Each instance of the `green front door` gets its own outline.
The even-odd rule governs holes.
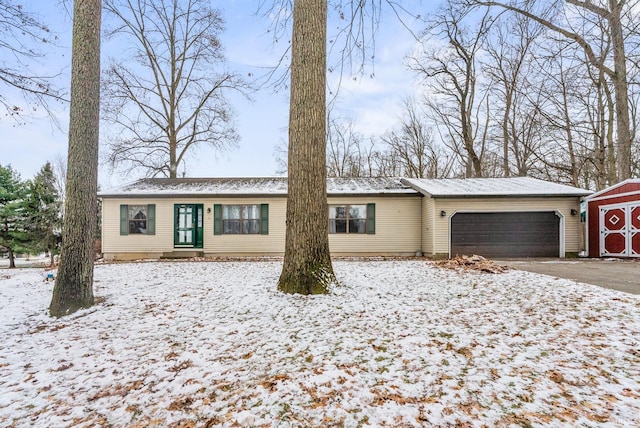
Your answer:
[[[175,222],[174,247],[198,248],[202,248],[203,244],[203,204],[174,204]]]

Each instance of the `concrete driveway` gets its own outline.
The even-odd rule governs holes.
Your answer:
[[[497,261],[495,262],[516,269],[569,279],[634,294],[640,294],[640,260],[614,259],[516,259]]]

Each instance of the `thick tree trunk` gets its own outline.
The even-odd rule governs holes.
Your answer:
[[[93,305],[93,277],[94,257],[93,242],[96,235],[98,142],[99,130],[100,52],[101,0],[74,1],[73,35],[72,46],[71,95],[68,157],[64,224],[60,263],[50,308],[51,315],[59,317]]]
[[[326,185],[326,39],[327,0],[294,0],[292,51],[288,162],[288,186],[285,251],[283,268],[278,285],[279,290],[288,293],[319,294],[328,293],[328,286],[334,279],[328,244],[328,215]]]

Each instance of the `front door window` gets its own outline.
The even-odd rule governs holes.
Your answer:
[[[196,204],[175,204],[175,232],[174,245],[177,247],[193,247],[202,248],[202,244],[203,210],[202,205]]]

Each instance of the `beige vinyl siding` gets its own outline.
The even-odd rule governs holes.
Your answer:
[[[446,216],[434,215],[435,230],[434,239],[435,254],[449,255],[450,223],[450,217],[457,212],[498,212],[521,211],[558,211],[564,216],[564,231],[560,230],[560,235],[564,237],[564,253],[577,253],[582,250],[582,229],[579,215],[571,215],[571,209],[580,210],[578,197],[550,197],[546,198],[486,198],[434,199],[434,213],[446,212]]]
[[[205,219],[204,250],[206,255],[246,255],[250,256],[269,255],[280,255],[284,254],[285,236],[286,197],[279,198],[259,198],[243,199],[237,198],[217,199],[208,201],[212,209],[212,213],[207,214],[205,209]],[[247,234],[232,234],[214,235],[213,231],[213,204],[230,205],[241,205],[264,204],[269,204],[269,235]]]
[[[173,246],[173,207],[171,203],[171,212],[167,208],[169,202],[165,200],[145,199],[112,199],[103,199],[102,206],[102,251],[106,258],[111,258],[110,255],[120,253],[137,253],[143,256],[157,257],[165,251],[169,251]],[[120,235],[120,208],[122,204],[131,205],[139,205],[156,204],[156,226],[155,235],[144,235],[138,234]]]
[[[375,203],[376,213],[375,217],[376,225],[375,234],[329,234],[330,250],[333,255],[346,255],[350,254],[359,255],[373,254],[382,255],[415,255],[416,251],[421,250],[421,236],[420,232],[421,218],[421,198],[416,195],[405,197],[332,197],[328,198],[328,205],[346,205]]]
[[[422,214],[421,237],[422,250],[425,256],[430,256],[435,255],[434,243],[435,223],[435,204],[434,199],[427,197],[422,197]]]
[[[282,255],[284,251],[285,233],[286,198],[282,197],[264,198],[104,198],[102,206],[103,211],[102,226],[102,245],[105,259],[157,258],[174,250],[174,204],[203,204],[204,211],[203,228],[203,248],[194,250],[204,252],[206,256],[241,256]],[[421,198],[414,195],[405,197],[332,197],[328,199],[329,204],[342,205],[376,203],[376,233],[372,235],[362,234],[330,234],[330,249],[334,255],[367,254],[414,255],[421,247],[420,229],[421,219]],[[269,203],[269,235],[213,235],[213,204],[232,205],[259,204]],[[143,205],[156,204],[156,235],[120,235],[120,205]],[[185,247],[177,250],[184,251]]]
[[[282,254],[284,246],[284,225],[286,198],[253,198],[249,199],[231,198],[222,199],[218,198],[159,198],[155,199],[149,198],[104,198],[102,206],[103,213],[102,224],[102,250],[106,258],[131,258],[138,254],[142,257],[160,257],[163,253],[174,251],[174,204],[203,204],[204,213],[203,224],[203,249],[196,249],[208,255],[258,255]],[[269,235],[213,235],[213,204],[231,205],[262,204],[269,204]],[[121,204],[134,205],[156,204],[156,235],[120,235],[120,208]]]

